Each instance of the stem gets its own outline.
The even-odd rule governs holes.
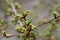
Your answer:
[[[48,23],[49,23],[54,20],[60,17],[60,16],[57,17],[52,19],[44,23],[37,26],[38,27],[40,27]]]
[[[11,35],[7,34],[10,36],[5,35],[7,36],[5,36],[0,37],[0,39],[4,38],[5,37],[7,38],[8,37],[18,36],[14,34]]]
[[[12,10],[16,16],[16,14],[17,14],[13,1],[11,4]],[[18,21],[22,27],[22,23],[19,19]]]

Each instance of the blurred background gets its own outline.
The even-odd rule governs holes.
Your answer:
[[[31,14],[26,17],[28,18],[32,18],[33,17],[32,23],[35,25],[39,25],[39,23],[37,23],[43,19],[43,18],[47,18],[49,21],[52,17],[52,15],[49,9],[49,8],[53,8],[57,5],[60,4],[60,0],[14,0],[17,2],[21,5],[24,10],[30,10],[31,12]],[[5,1],[4,0],[0,0],[0,18],[3,18],[9,22],[11,18],[12,17],[7,17],[3,9],[2,10],[2,6],[4,9],[5,3]],[[54,35],[56,35],[57,40],[60,40],[60,24],[58,22],[59,27],[58,25],[58,29],[54,32]],[[11,23],[10,29],[7,30],[7,33],[17,34],[15,30],[13,25]],[[38,32],[43,33],[45,32],[46,25],[47,26],[49,25],[47,24],[42,26],[41,26],[38,31]],[[16,37],[6,38],[5,37],[1,39],[0,40],[20,40],[20,39]],[[37,38],[37,40],[41,40],[43,39]],[[3,34],[0,34],[0,38],[2,35]]]

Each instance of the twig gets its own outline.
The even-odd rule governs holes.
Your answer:
[[[13,1],[11,4],[12,10],[16,16],[16,14],[17,14]],[[22,27],[22,23],[19,19],[18,21]]]
[[[8,34],[9,35],[0,37],[0,39],[4,38],[4,37],[8,38],[11,37],[16,36],[18,35],[10,34],[12,35]]]
[[[39,27],[51,22],[52,21],[60,17],[60,16],[57,17],[52,19],[44,23],[37,26],[38,27]]]

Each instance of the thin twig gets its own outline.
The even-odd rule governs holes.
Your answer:
[[[12,35],[8,34],[9,35],[0,37],[0,39],[4,38],[4,37],[8,38],[7,37],[9,38],[14,36],[18,36],[19,35],[10,34]]]
[[[16,14],[17,14],[13,1],[11,4],[12,10],[16,16]],[[18,21],[22,27],[22,23],[19,19]]]
[[[51,22],[52,21],[60,17],[60,16],[57,17],[52,19],[44,23],[37,26],[38,27],[39,27]]]

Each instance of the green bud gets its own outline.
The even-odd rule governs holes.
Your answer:
[[[19,3],[15,3],[15,8],[17,9],[21,8],[21,5]]]
[[[37,34],[33,31],[31,31],[31,35],[34,39],[36,35]]]
[[[32,25],[32,29],[37,29],[37,26]]]
[[[20,27],[20,31],[24,33],[26,30],[24,27]]]
[[[23,14],[27,14],[27,15],[31,13],[29,10],[27,10],[23,12],[25,13]]]
[[[5,14],[8,15],[10,15],[10,13]]]
[[[59,15],[58,14],[55,10],[53,13],[54,18],[55,18]]]
[[[6,31],[2,31],[2,34],[5,35],[6,35]]]
[[[20,31],[20,27],[18,25],[15,29],[16,31]]]
[[[10,12],[13,10],[10,8],[8,8],[7,11]]]
[[[20,16],[21,18],[21,14],[16,14],[16,16]]]

